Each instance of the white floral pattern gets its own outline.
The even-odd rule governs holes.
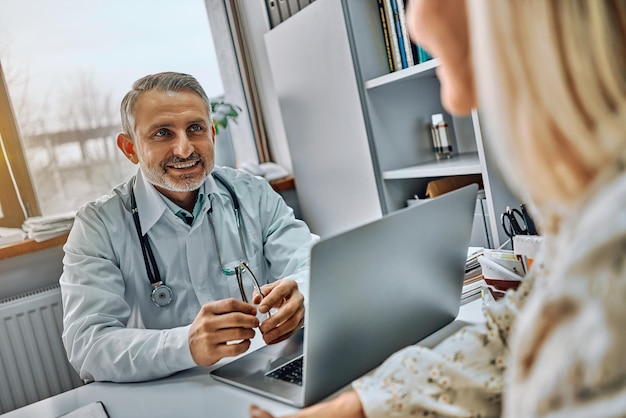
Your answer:
[[[546,237],[545,250],[519,288],[485,309],[486,323],[462,328],[433,349],[411,346],[399,351],[373,372],[353,383],[368,418],[391,417],[533,417],[537,416],[578,417],[626,416],[626,362],[622,359],[626,344],[626,175],[622,174],[607,187],[599,187],[564,217],[560,235],[552,239]]]

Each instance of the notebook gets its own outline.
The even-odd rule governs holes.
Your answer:
[[[264,346],[212,371],[211,375],[216,379],[296,407],[303,407],[319,401],[381,364],[389,355],[402,348],[415,343],[451,322],[458,315],[466,259],[478,187],[474,184],[393,213],[367,224],[320,241],[312,247],[309,293],[304,327],[287,340],[278,344]],[[284,374],[281,367],[292,362],[288,369]],[[302,367],[302,372],[296,371],[298,364]]]

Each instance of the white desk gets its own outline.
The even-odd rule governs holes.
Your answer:
[[[214,380],[208,373],[212,369],[198,367],[162,379],[139,383],[106,383],[98,382],[89,384],[4,414],[1,418],[52,418],[72,411],[82,406],[95,401],[103,401],[110,418],[165,417],[221,417],[247,417],[249,405],[253,402],[279,416],[296,410],[295,408],[276,402]],[[461,327],[463,323],[484,321],[481,310],[481,299],[477,298],[461,306],[459,315],[455,321],[419,343],[428,346],[432,346]],[[262,340],[257,340],[255,346],[260,346]],[[224,363],[220,362],[215,367]]]

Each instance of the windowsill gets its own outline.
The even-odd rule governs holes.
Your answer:
[[[294,189],[295,189],[295,181],[293,176],[286,176],[286,177],[279,179],[274,180],[270,182],[270,184],[275,191],[278,192]]]
[[[37,242],[29,239],[22,241],[0,246],[0,260],[32,253],[50,248],[64,245],[69,234],[67,233],[60,236],[47,240],[41,242]],[[287,176],[287,177],[275,180],[270,183],[274,190],[278,192],[294,189],[295,187],[295,182],[293,176]]]
[[[0,246],[0,260],[32,253],[46,249],[64,245],[69,234],[67,233],[60,236],[40,242],[28,239],[23,241],[17,242],[2,246]]]

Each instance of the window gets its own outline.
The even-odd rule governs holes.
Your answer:
[[[0,190],[3,190],[0,194],[0,218],[6,222],[0,225],[11,225],[15,223],[21,223],[23,218],[22,214],[23,212],[18,203],[19,201],[15,193],[15,188],[6,161],[4,149],[0,146]],[[0,134],[0,141],[2,141],[2,137]]]
[[[2,210],[0,217],[0,226],[11,227],[16,227],[20,226],[25,216],[25,212],[22,202],[32,202],[36,205],[29,176],[25,172],[26,166],[24,156],[19,143],[17,128],[15,124],[11,105],[6,94],[6,85],[3,74],[1,62],[0,63],[0,191],[0,203]],[[38,213],[38,207],[33,206],[29,208],[33,213]],[[13,170],[9,165],[9,160],[12,160]],[[18,189],[22,195],[18,197]],[[16,179],[15,172],[18,176]]]
[[[221,98],[225,93],[216,57],[215,47],[204,0],[58,0],[0,0],[0,72],[5,80],[0,85],[0,105],[5,101],[5,106],[0,106],[0,131],[3,146],[0,150],[1,225],[19,227],[25,216],[45,215],[69,211],[107,192],[116,185],[128,179],[137,170],[116,147],[115,139],[120,130],[119,103],[134,81],[143,75],[164,71],[180,71],[194,75],[212,98]],[[4,190],[17,189],[10,197]],[[236,103],[244,108],[246,103]]]

